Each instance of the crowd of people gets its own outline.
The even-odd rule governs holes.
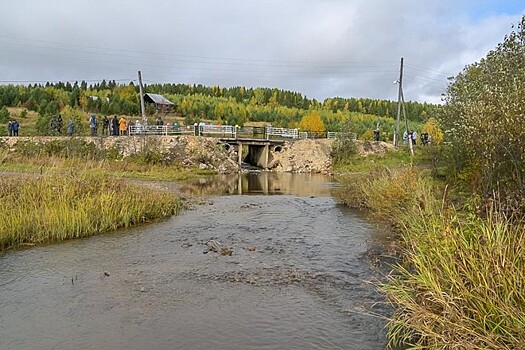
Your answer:
[[[405,129],[405,131],[403,135],[403,144],[407,145],[409,140],[411,141],[412,145],[417,145],[417,141],[418,135],[417,131],[411,129],[408,133]],[[431,137],[429,133],[427,132],[423,132],[420,136],[420,140],[422,145],[429,145],[431,142]]]
[[[102,136],[122,136],[126,135],[129,126],[129,122],[125,117],[121,116],[119,119],[117,115],[114,115],[111,119],[107,116],[102,117]],[[91,133],[90,132],[91,136],[97,136],[99,123],[95,114],[92,114],[88,120]]]

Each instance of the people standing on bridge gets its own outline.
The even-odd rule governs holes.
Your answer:
[[[13,121],[11,120],[10,119],[7,125],[8,135],[9,136],[13,136],[13,124],[12,126]]]
[[[119,132],[119,123],[117,115],[114,115],[114,116],[111,121],[112,127],[112,135],[114,136],[118,136]]]
[[[119,128],[120,136],[124,136],[126,134],[127,128],[127,120],[122,116],[119,120]]]
[[[91,136],[97,136],[97,124],[96,117],[93,113],[90,117],[89,122],[89,124],[91,132]]]
[[[135,132],[138,134],[142,133],[142,126],[139,120],[136,120],[135,123]]]
[[[12,136],[18,136],[19,126],[19,124],[17,120],[13,120],[12,123]]]
[[[109,128],[110,122],[107,116],[104,116],[103,121],[103,135],[107,136],[108,134],[109,136]]]

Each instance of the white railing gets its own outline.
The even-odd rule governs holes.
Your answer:
[[[299,137],[299,129],[274,128],[270,126],[269,125],[266,129],[266,134],[268,138],[271,136],[276,136],[286,138],[291,138],[295,139]]]
[[[185,128],[180,128],[179,126],[167,125],[151,125],[143,126],[139,124],[135,124],[128,127],[128,135],[176,135],[187,134],[199,136],[214,135],[230,136],[233,138],[237,138],[237,133],[242,134],[243,129],[239,129],[235,126],[225,125],[201,125],[189,126]],[[265,130],[265,136],[268,140],[272,136],[278,138],[305,139],[309,138],[308,132],[300,132],[299,129],[275,128],[268,125]],[[326,132],[326,139],[336,139],[344,134],[340,132]],[[355,133],[351,133],[352,140],[356,140],[356,135]],[[319,136],[311,136],[315,138]]]
[[[338,134],[341,134],[337,132],[327,132],[327,139],[334,139],[338,137]]]
[[[187,134],[194,134],[194,129],[188,129],[190,130],[179,128],[178,126],[166,125],[150,125],[144,126],[135,124],[128,127],[128,135],[164,135]]]
[[[327,132],[327,138],[330,139],[334,139],[339,138],[345,134],[346,133],[338,132]],[[355,133],[350,133],[350,137],[355,141],[357,138],[357,134]]]
[[[231,135],[232,138],[236,138],[236,129],[238,129],[234,126],[226,125],[218,126],[220,125],[196,125],[195,127],[197,131],[195,134],[200,136],[208,134],[214,134]]]

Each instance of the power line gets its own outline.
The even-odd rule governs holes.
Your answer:
[[[22,43],[19,41],[25,41],[37,43],[42,43],[56,45],[61,45],[58,47],[34,46],[32,47],[56,49],[84,53],[104,54],[108,55],[130,57],[129,55],[116,54],[110,52],[122,52],[139,54],[151,56],[155,59],[162,59],[162,56],[172,58],[186,58],[193,59],[189,62],[195,62],[196,59],[212,60],[204,63],[218,63],[215,61],[232,61],[231,63],[223,62],[226,64],[237,64],[241,62],[277,63],[281,63],[285,67],[290,64],[293,65],[325,65],[323,66],[343,65],[347,66],[352,64],[358,67],[375,67],[394,64],[392,62],[384,61],[320,61],[276,60],[266,60],[245,58],[233,57],[220,57],[178,54],[169,54],[165,52],[160,52],[133,50],[111,47],[113,48],[81,45],[70,43],[63,43],[51,41],[34,39],[9,37],[0,35],[0,39],[8,40],[17,42],[10,44],[30,46],[32,45]],[[86,50],[103,50],[103,52],[94,52],[75,50],[74,47]]]

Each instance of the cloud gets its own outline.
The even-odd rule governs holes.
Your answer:
[[[3,80],[24,81],[87,80],[113,79],[134,80],[139,68],[148,82],[199,83],[226,86],[266,86],[295,90],[321,100],[330,96],[383,98],[396,99],[397,87],[391,83],[398,78],[400,56],[405,58],[405,97],[411,100],[438,102],[447,84],[446,77],[457,74],[465,65],[478,60],[498,44],[519,19],[520,14],[497,13],[492,6],[488,14],[480,14],[474,1],[459,1],[447,0],[433,3],[413,0],[393,1],[294,0],[222,1],[207,0],[181,1],[156,0],[147,2],[131,0],[82,1],[56,0],[52,3],[33,0],[9,1],[9,10],[0,13],[0,68]]]

